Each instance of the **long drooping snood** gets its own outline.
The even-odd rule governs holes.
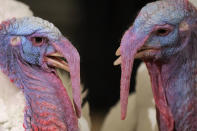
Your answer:
[[[62,39],[60,43],[56,43],[56,41],[53,45],[57,51],[58,51],[67,59],[70,71],[71,81],[73,96],[73,101],[77,115],[79,118],[81,115],[81,106],[80,89],[80,57],[77,51],[67,39],[63,38]]]
[[[122,69],[121,78],[121,90],[120,94],[121,108],[121,118],[124,119],[125,119],[126,115],[128,99],[130,83],[130,78],[131,76],[133,63],[135,55],[136,54],[138,49],[142,46],[147,39],[147,37],[141,38],[143,37],[138,38],[134,35],[132,31],[132,26],[131,28],[127,30],[122,39],[121,42],[120,50],[121,54],[121,71]],[[132,43],[132,42],[136,42],[134,43]]]
[[[122,72],[121,77],[121,90],[120,94],[121,104],[121,111],[122,119],[125,119],[130,83],[130,78],[132,70],[133,61],[135,58],[142,58],[146,63],[151,79],[152,85],[152,89],[156,105],[159,128],[162,131],[197,130],[197,118],[196,114],[197,110],[196,102],[197,104],[196,86],[195,82],[196,76],[195,71],[196,73],[197,49],[196,45],[197,39],[197,31],[196,33],[197,25],[197,12],[193,5],[186,0],[166,0],[153,3],[142,9],[134,23],[123,36],[120,47],[121,63],[121,68]],[[160,45],[163,43],[158,40],[166,40],[167,42],[162,42],[165,44],[171,40],[162,39],[163,36],[151,37],[158,33],[155,27],[159,25],[163,26],[171,20],[174,28],[178,30],[178,35],[177,40],[173,39],[173,43],[169,43],[172,45]],[[170,14],[169,10],[173,10],[175,13],[171,16],[165,18],[165,13]],[[169,49],[168,55],[165,54],[168,47]],[[179,11],[183,11],[180,13],[176,13]],[[157,48],[162,47],[164,48]]]

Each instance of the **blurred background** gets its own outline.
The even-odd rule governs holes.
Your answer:
[[[78,50],[80,54],[81,58],[81,72],[82,82],[84,86],[88,91],[87,98],[83,101],[88,101],[90,105],[91,111],[91,115],[103,116],[110,108],[113,105],[119,100],[120,70],[120,66],[114,67],[112,62],[116,59],[115,52],[120,44],[121,37],[125,31],[132,23],[138,12],[145,4],[155,0],[86,0],[23,0],[19,0],[29,5],[35,16],[38,16],[47,20],[55,24],[61,31],[73,44]],[[139,60],[135,61],[131,84],[131,88],[130,93],[135,91],[135,79],[136,70],[140,62]],[[103,117],[99,118],[102,119]]]

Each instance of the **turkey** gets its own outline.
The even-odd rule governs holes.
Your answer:
[[[107,131],[111,130],[116,131],[122,130],[127,131],[140,131],[144,130],[149,131],[158,131],[157,126],[155,114],[154,103],[152,100],[153,98],[152,94],[150,81],[147,69],[146,70],[145,64],[142,64],[139,68],[137,74],[137,78],[136,93],[131,94],[128,98],[128,107],[127,118],[123,121],[119,119],[120,106],[120,102],[118,102],[115,106],[111,108],[110,112],[107,115],[104,122],[103,121],[102,131]],[[193,0],[189,0],[196,6],[197,6],[197,1]],[[121,61],[116,61],[115,64],[117,64]]]
[[[159,130],[164,131],[169,131],[180,130],[184,131],[189,130],[197,130],[197,122],[196,89],[196,69],[197,49],[196,45],[197,39],[197,10],[191,2],[187,0],[164,0],[151,3],[145,6],[140,12],[133,24],[125,33],[122,39],[120,47],[117,52],[117,55],[121,55],[115,64],[121,63],[121,68],[122,72],[121,77],[121,118],[125,119],[127,110],[129,83],[130,85],[130,75],[134,58],[140,58],[145,62],[149,72],[151,80],[153,94],[156,106]]]
[[[24,121],[24,113],[25,101],[24,96],[21,89],[16,88],[15,84],[11,83],[13,82],[15,83],[12,79],[10,83],[10,78],[6,76],[5,73],[0,72],[0,83],[2,84],[2,88],[0,90],[0,107],[1,105],[0,112],[0,131],[20,131],[24,130],[22,125]],[[1,4],[0,15],[0,21],[2,21],[13,17],[20,18],[26,16],[32,16],[32,11],[30,11],[28,6],[20,2],[12,0],[0,0]],[[82,111],[84,117],[79,118],[79,126],[80,130],[84,131],[88,131],[90,126],[89,111],[88,103],[87,102]],[[69,82],[69,78],[65,72],[61,74],[59,70],[56,71],[59,75],[62,80],[63,78],[63,84],[66,85],[66,88],[69,89],[68,87],[72,87],[66,82]],[[11,24],[8,20],[8,22],[3,22],[1,28],[4,27],[11,26]],[[18,37],[13,41],[18,41],[20,37]],[[47,22],[43,20],[44,23],[47,24]],[[18,35],[16,34],[10,34],[13,35]],[[31,28],[31,30],[35,30],[33,29]],[[15,29],[15,33],[17,33],[16,31]],[[24,32],[26,31],[28,30],[24,30]],[[65,81],[65,77],[66,75],[66,79]],[[27,107],[28,106],[26,106],[25,111]],[[71,130],[73,129],[69,129],[67,130]],[[18,20],[17,18],[16,21]],[[7,23],[8,25],[5,24]],[[17,28],[17,23],[16,26]],[[21,32],[22,34],[22,29]],[[79,103],[78,106],[79,108]],[[88,119],[88,124],[87,122]]]
[[[62,36],[59,30],[52,24],[40,18],[34,17],[26,17],[22,18],[14,19],[2,22],[0,26],[0,39],[1,43],[0,52],[1,52],[0,57],[1,61],[0,64],[1,70],[10,80],[18,88],[23,91],[25,99],[24,122],[24,129],[41,130],[64,130],[73,131],[78,130],[78,122],[77,117],[80,117],[81,113],[80,86],[80,68],[79,55],[77,51],[66,38]],[[71,76],[73,97],[74,111],[72,103],[54,67],[57,67],[69,71]],[[68,65],[64,60],[65,58],[68,62]],[[5,87],[9,89],[9,85]]]

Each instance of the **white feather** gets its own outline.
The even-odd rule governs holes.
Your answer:
[[[194,6],[196,6],[197,8],[197,1],[195,0],[188,0],[194,4]]]
[[[32,12],[27,5],[21,2],[14,0],[0,0],[0,22],[14,17],[17,18],[23,17],[26,16],[32,16],[33,14]]]
[[[15,87],[15,85],[11,83],[8,77],[1,72],[0,73],[0,81],[1,85],[0,92],[0,108],[1,106],[0,113],[0,131],[20,131],[24,130],[22,124],[23,124],[24,114],[23,112],[25,104],[24,104],[25,102],[24,97],[22,93],[19,89]]]

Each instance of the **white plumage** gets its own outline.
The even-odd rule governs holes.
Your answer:
[[[32,16],[33,14],[31,10],[30,10],[28,6],[21,2],[13,0],[0,0],[0,22],[5,20],[7,19],[14,18],[12,17],[18,18],[26,16]]]
[[[1,86],[0,91],[0,127],[0,131],[22,131],[24,130],[22,124],[23,124],[24,114],[23,112],[25,104],[24,101],[24,97],[21,91],[17,88],[10,82],[9,78],[0,71],[0,82]]]
[[[0,71],[0,85],[1,83],[0,92],[0,131],[24,131],[23,124],[24,116],[24,112],[23,112],[25,105],[25,100],[23,94],[14,84],[10,82],[9,78]],[[33,14],[31,10],[30,10],[28,6],[21,2],[13,0],[0,0],[0,23],[5,20],[15,17],[16,18],[18,18],[26,16],[32,16]],[[90,124],[91,126],[89,115],[89,107],[88,103],[86,103],[82,110],[82,114],[83,116],[79,119],[79,123],[80,131],[90,131]],[[58,73],[60,74],[64,84],[67,88],[67,90],[70,90],[69,77],[63,74],[67,73]],[[71,94],[73,93],[69,92],[67,93]]]

